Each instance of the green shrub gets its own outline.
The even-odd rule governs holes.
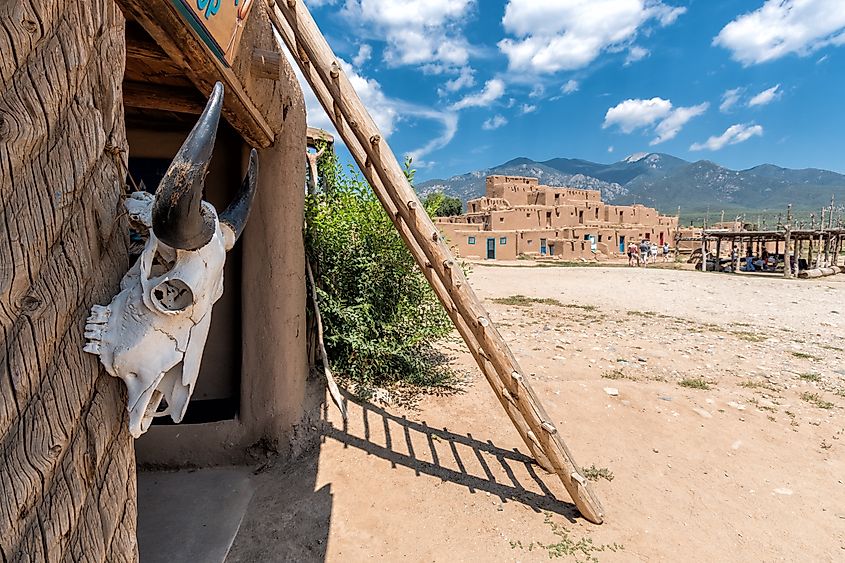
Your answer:
[[[461,215],[463,211],[463,203],[461,199],[447,195],[442,192],[435,192],[428,195],[423,201],[426,208],[430,213],[432,217],[445,217]]]
[[[365,391],[373,387],[401,383],[423,386],[443,386],[452,383],[453,376],[430,345],[432,341],[449,333],[452,325],[369,185],[354,170],[344,171],[333,154],[327,150],[319,163],[322,190],[306,199],[306,243],[308,255],[314,267],[324,325],[326,346],[334,369],[341,377],[361,385]],[[412,178],[408,161],[406,173]]]

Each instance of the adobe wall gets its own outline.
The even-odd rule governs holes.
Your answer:
[[[32,0],[24,3],[6,2],[0,12],[0,147],[2,208],[0,226],[1,309],[3,370],[0,385],[0,558],[4,561],[137,561],[135,457],[127,420],[124,383],[106,373],[96,356],[83,352],[85,321],[93,304],[108,303],[119,288],[120,280],[128,268],[128,223],[121,207],[127,150],[121,92],[125,48],[123,16],[112,0]]]
[[[453,233],[456,251],[462,256],[475,258],[486,256],[486,252],[467,242],[467,237],[472,236],[466,226],[472,221],[474,233],[481,231],[481,237],[498,233],[514,232],[518,245],[516,255],[539,256],[552,255],[566,259],[597,257],[596,252],[606,256],[624,254],[624,246],[645,239],[658,243],[667,242],[673,244],[677,218],[661,216],[656,210],[642,205],[616,206],[602,203],[600,191],[538,185],[537,178],[493,176],[486,179],[487,196],[468,201],[469,214],[463,216],[440,219],[444,233]],[[545,255],[542,247],[545,240]]]
[[[235,64],[246,87],[254,88],[250,92],[259,108],[268,108],[265,114],[276,135],[272,146],[259,150],[259,176],[256,196],[246,228],[238,244],[242,252],[240,305],[241,311],[241,371],[239,411],[236,419],[210,423],[172,426],[154,426],[136,443],[139,461],[150,464],[170,466],[242,463],[251,461],[248,449],[257,444],[284,459],[294,458],[317,437],[311,429],[323,397],[323,386],[319,379],[310,378],[307,354],[305,259],[303,236],[306,123],[304,99],[297,80],[286,58],[281,57],[282,74],[278,80],[252,80],[249,66]],[[242,45],[242,50],[256,48],[278,50],[264,6],[257,3],[250,12],[244,36],[250,43]],[[241,145],[239,177],[246,172],[247,146]]]

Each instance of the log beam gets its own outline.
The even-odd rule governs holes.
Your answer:
[[[151,83],[123,82],[123,99],[125,107],[170,111],[195,115],[201,114],[205,105],[205,101],[193,87],[163,87]]]
[[[208,96],[217,80],[223,81],[225,88],[225,99],[222,113],[251,146],[267,148],[273,141],[275,134],[263,114],[247,94],[241,81],[232,69],[212,54],[191,28],[182,19],[169,0],[116,0],[124,12],[136,20],[158,44],[171,60],[183,69],[186,75],[203,95]]]

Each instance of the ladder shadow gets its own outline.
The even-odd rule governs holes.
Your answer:
[[[408,420],[406,416],[397,416],[374,404],[355,398],[345,390],[341,390],[349,417],[339,428],[328,420],[328,405],[324,405],[322,440],[331,439],[340,442],[344,448],[353,447],[390,462],[393,468],[400,466],[414,470],[417,476],[424,474],[466,487],[472,494],[481,491],[497,496],[502,503],[515,502],[525,505],[536,512],[547,511],[561,515],[574,523],[581,515],[573,503],[559,499],[539,475],[543,474],[556,481],[556,476],[546,473],[533,459],[515,449],[509,450],[498,447],[491,442],[478,440],[469,433],[462,435],[443,429],[434,428],[425,423]]]

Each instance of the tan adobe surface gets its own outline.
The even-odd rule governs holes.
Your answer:
[[[537,178],[505,176],[487,176],[485,197],[467,201],[467,213],[456,217],[438,218],[437,223],[455,252],[464,258],[512,260],[518,257],[597,260],[624,255],[628,244],[649,240],[659,245],[673,242],[678,223],[678,218],[660,215],[656,209],[641,205],[621,206],[604,204],[599,191],[540,185]]]

